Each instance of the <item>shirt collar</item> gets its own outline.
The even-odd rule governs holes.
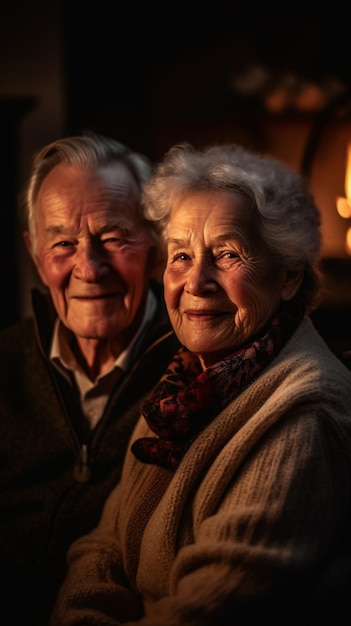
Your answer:
[[[76,359],[71,347],[71,334],[57,317],[55,322],[50,352],[50,359],[56,364],[60,364],[67,369],[74,371],[81,369]],[[149,322],[153,316],[157,306],[156,297],[150,288],[147,297],[144,315],[141,323],[137,332],[129,344],[116,359],[113,367],[118,367],[127,372],[136,357],[138,349],[146,331]]]

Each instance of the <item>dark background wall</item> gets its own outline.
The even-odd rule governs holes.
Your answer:
[[[258,149],[271,149],[269,120],[302,120],[302,128],[311,127],[330,99],[351,89],[351,10],[337,3],[317,6],[313,3],[288,4],[244,3],[218,1],[210,4],[186,2],[160,5],[100,0],[15,0],[0,4],[0,128],[2,140],[0,175],[2,190],[1,216],[6,243],[0,249],[0,287],[3,295],[0,326],[30,313],[29,291],[37,278],[23,245],[21,234],[20,193],[29,172],[32,155],[44,144],[61,136],[77,132],[87,128],[113,136],[157,160],[173,142],[185,140],[198,142],[234,140]],[[294,127],[284,144],[283,156],[293,154],[296,141]],[[297,168],[301,166],[301,149],[292,159]],[[343,276],[343,285],[350,275],[348,264]],[[345,290],[341,297],[349,300]]]
[[[350,9],[337,10],[337,5],[309,6],[309,2],[274,5],[264,2],[230,2],[221,0],[211,3],[177,2],[157,9],[147,3],[141,4],[86,0],[66,1],[62,5],[62,23],[65,85],[66,89],[66,130],[71,133],[86,125],[117,136],[158,159],[171,142],[200,135],[203,140],[222,137],[221,131],[225,120],[228,124],[251,111],[259,115],[262,94],[289,80],[296,79],[324,87],[334,81],[345,85],[351,82],[351,62]],[[254,70],[267,73],[266,79],[256,76]]]

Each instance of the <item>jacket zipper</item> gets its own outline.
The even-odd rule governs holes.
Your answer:
[[[80,450],[80,455],[77,463],[74,468],[73,472],[73,476],[75,480],[79,483],[84,483],[89,482],[91,475],[91,471],[89,466],[88,449],[87,444],[82,444]]]

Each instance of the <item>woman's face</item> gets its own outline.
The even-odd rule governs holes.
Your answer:
[[[190,192],[172,208],[167,237],[168,260],[164,274],[165,299],[171,322],[181,343],[198,355],[204,369],[226,357],[256,334],[265,324],[277,308],[281,299],[289,300],[298,289],[290,285],[286,271],[280,268],[259,234],[258,218],[251,205],[249,199],[237,193],[219,192]]]

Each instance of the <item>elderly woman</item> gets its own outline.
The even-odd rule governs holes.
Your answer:
[[[320,337],[308,316],[319,300],[320,215],[303,179],[280,162],[233,145],[213,146],[198,150],[186,144],[173,147],[164,157],[144,193],[150,219],[156,220],[165,237],[168,259],[164,274],[165,299],[170,319],[183,348],[176,355],[145,405],[126,457],[121,483],[111,494],[97,529],[74,543],[69,553],[70,572],[61,590],[51,624],[57,626],[138,624],[142,626],[232,626],[254,624],[341,624],[351,587],[350,518],[351,482],[351,374]]]

